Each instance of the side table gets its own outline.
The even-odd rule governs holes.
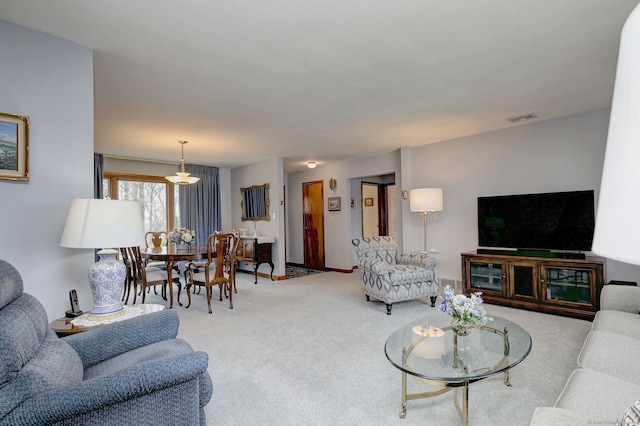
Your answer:
[[[53,320],[48,326],[56,333],[58,337],[62,337],[96,328],[104,325],[110,323],[124,320],[165,309],[164,305],[156,304],[138,304],[140,305],[125,306],[125,315],[103,321],[91,321],[87,320],[88,314],[83,315],[75,318],[68,318],[64,317]]]

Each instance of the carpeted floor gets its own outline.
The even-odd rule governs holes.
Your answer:
[[[425,425],[461,425],[451,393],[427,399],[409,401],[406,420],[398,418],[401,407],[401,373],[385,358],[384,345],[389,335],[401,326],[427,314],[435,314],[437,308],[431,308],[427,300],[417,300],[394,304],[392,316],[388,316],[383,303],[366,301],[361,291],[359,274],[327,272],[274,282],[260,277],[256,286],[251,275],[239,274],[233,310],[229,309],[227,301],[213,301],[213,314],[208,315],[205,294],[194,295],[191,308],[175,307],[181,318],[180,336],[194,347],[209,353],[209,370],[214,383],[214,398],[205,408],[208,424],[213,425]],[[576,360],[591,324],[587,321],[485,304],[489,315],[504,317],[518,323],[532,335],[533,345],[530,355],[510,372],[512,387],[505,386],[500,375],[472,384],[469,391],[470,425],[528,425],[536,406],[552,406],[571,372],[576,368]],[[409,380],[409,392],[419,392],[430,388],[414,380]],[[153,294],[146,302],[157,303],[162,300]]]

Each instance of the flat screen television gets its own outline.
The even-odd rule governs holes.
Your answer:
[[[595,223],[594,190],[501,196],[478,197],[478,234],[480,247],[526,249],[537,250],[591,251]]]

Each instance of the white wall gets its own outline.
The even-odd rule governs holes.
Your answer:
[[[351,217],[362,209],[360,196],[352,193],[352,184],[351,179],[373,176],[392,174],[399,177],[400,163],[400,152],[396,152],[355,160],[338,162],[330,164],[320,165],[314,169],[308,169],[288,174],[287,179],[287,261],[293,263],[304,264],[302,197],[302,183],[322,180],[324,184],[324,209],[325,267],[340,270],[351,270],[354,264],[354,255],[351,243],[352,236],[360,233],[361,222],[352,224]],[[340,195],[342,207],[341,212],[327,211],[327,198]],[[337,188],[333,191],[329,189],[329,181],[332,177],[337,180]],[[352,196],[356,197],[356,212],[350,209],[350,200]],[[398,230],[403,225],[399,216],[397,222]],[[397,210],[401,202],[397,201]],[[402,198],[397,194],[397,200]]]
[[[12,263],[22,275],[26,291],[36,297],[44,305],[50,319],[61,317],[69,307],[68,290],[77,288],[81,309],[90,309],[93,304],[86,274],[93,261],[93,251],[61,248],[59,242],[70,203],[73,198],[93,198],[93,53],[89,48],[0,20],[0,55],[3,59],[0,68],[0,112],[30,116],[30,162],[31,178],[29,182],[16,182],[0,180],[0,223],[4,224],[0,248],[0,258]]]
[[[542,121],[498,131],[410,149],[411,153],[408,157],[413,173],[411,177],[411,187],[442,187],[444,191],[444,210],[438,214],[436,221],[428,221],[428,234],[429,246],[437,248],[441,253],[438,257],[439,276],[461,280],[461,264],[460,253],[477,249],[477,196],[484,196],[594,189],[597,198],[600,182],[608,124],[609,110],[604,109],[561,118]],[[405,229],[405,249],[418,249],[422,246],[421,233],[414,230],[422,229],[422,221],[417,213],[413,213],[409,228]]]
[[[232,228],[248,228],[250,235],[255,225],[257,235],[273,236],[277,239],[272,249],[272,256],[275,267],[273,273],[275,277],[285,275],[285,239],[284,216],[285,209],[284,204],[284,178],[282,157],[265,160],[261,162],[231,170],[231,185],[230,189]],[[269,183],[269,213],[272,218],[268,221],[248,221],[242,222],[241,201],[241,192],[239,188],[265,184]],[[269,274],[271,270],[269,265],[261,264],[258,271],[262,273]],[[246,270],[252,270],[253,265],[240,267]]]
[[[324,179],[326,188],[331,177],[338,179],[338,194],[348,200],[354,187],[354,183],[344,184],[345,178],[396,172],[399,245],[406,251],[422,250],[423,225],[420,215],[409,211],[409,200],[401,200],[400,191],[423,187],[442,187],[444,191],[444,211],[437,214],[436,220],[428,222],[428,245],[439,250],[437,271],[441,277],[461,280],[461,253],[477,249],[477,196],[594,189],[597,203],[608,126],[609,108],[556,119],[536,122],[507,129],[413,148],[403,148],[397,152],[319,167],[313,170],[291,173],[288,177],[288,229],[289,241],[288,262],[303,263],[302,238],[302,215],[301,186],[302,182]],[[327,268],[350,269],[353,257],[350,239],[358,232],[349,225],[361,226],[351,217],[357,213],[349,211],[325,218],[326,264]],[[640,268],[611,261],[606,262],[606,279],[640,281]]]

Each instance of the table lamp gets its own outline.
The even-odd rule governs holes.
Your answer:
[[[415,212],[419,212],[423,218],[424,228],[424,252],[428,252],[427,245],[427,219],[428,215],[432,215],[439,211],[443,211],[443,192],[442,188],[421,188],[419,189],[412,189],[409,194],[410,204],[410,211]]]
[[[640,155],[640,59],[638,47],[640,43],[640,6],[637,6],[628,18],[622,30],[606,148],[599,197],[592,251],[599,255],[626,263],[640,265],[640,246],[639,242],[640,232],[640,197],[638,193],[638,180],[640,173],[638,162]]]
[[[74,199],[71,204],[59,246],[71,248],[80,248],[101,249],[98,253],[101,259],[89,269],[89,282],[93,297],[94,305],[89,315],[89,319],[97,320],[124,315],[125,311],[121,303],[121,297],[126,275],[126,267],[123,262],[116,259],[117,250],[114,248],[140,246],[145,245],[144,229],[140,204],[136,201],[109,200],[99,199]]]

